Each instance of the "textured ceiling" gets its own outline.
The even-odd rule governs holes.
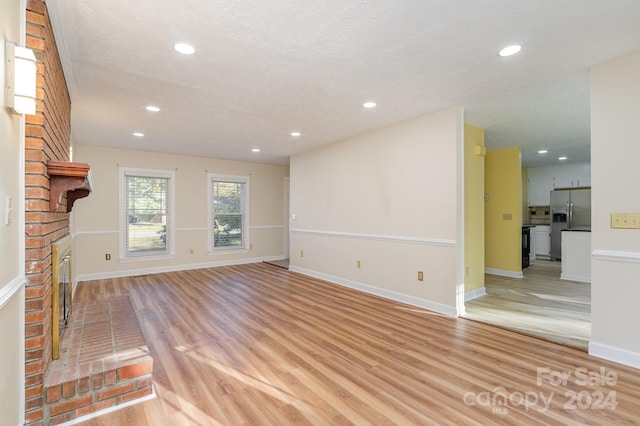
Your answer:
[[[534,166],[567,154],[569,161],[589,161],[589,66],[640,50],[640,0],[485,0],[463,1],[441,0],[133,0],[47,0],[72,99],[72,135],[76,143],[209,156],[248,161],[287,164],[291,155],[356,134],[452,106],[463,106],[466,122],[485,128],[488,150],[521,145],[524,165]],[[515,42],[524,46],[520,54],[507,58],[498,57],[497,50]],[[190,42],[198,51],[186,57],[172,50],[176,42]],[[376,100],[378,108],[363,110],[363,101]],[[150,113],[143,108],[151,103],[162,108],[159,113]],[[534,152],[543,147],[551,150],[544,160]],[[298,139],[288,135],[293,129],[303,132]],[[144,139],[131,136],[136,130],[145,133]],[[261,153],[250,152],[256,146]]]

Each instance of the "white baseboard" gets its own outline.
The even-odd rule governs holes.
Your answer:
[[[513,278],[523,278],[523,274],[520,270],[520,272],[504,270],[497,269],[491,268],[485,268],[485,273],[488,274],[501,276]]]
[[[289,270],[323,280],[346,287],[399,302],[409,305],[418,307],[445,315],[455,317],[458,315],[456,307],[434,302],[376,287],[366,284],[323,273],[294,266],[290,266]]]
[[[565,280],[575,281],[578,282],[591,283],[591,278],[589,277],[573,275],[569,274],[561,273],[560,279]]]
[[[467,302],[472,300],[486,295],[486,289],[487,288],[483,287],[465,293],[464,298],[465,302]]]
[[[134,276],[146,275],[151,274],[189,270],[211,268],[213,267],[228,266],[255,263],[286,259],[282,255],[278,256],[271,256],[255,258],[239,259],[224,261],[208,262],[165,266],[125,270],[113,271],[88,274],[79,274],[74,278],[73,287],[73,293],[78,282]]]
[[[640,369],[640,353],[635,352],[620,348],[596,342],[590,341],[588,348],[589,355],[625,365],[635,368]]]

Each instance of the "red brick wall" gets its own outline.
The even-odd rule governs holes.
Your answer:
[[[71,103],[45,3],[41,0],[29,0],[27,5],[26,20],[27,47],[33,50],[38,61],[37,92],[38,102],[36,116],[26,116],[25,189],[26,207],[26,274],[27,278],[25,315],[26,353],[25,377],[26,391],[26,423],[41,424],[43,417],[43,390],[44,379],[51,356],[51,312],[52,308],[51,293],[51,243],[69,233],[69,215],[64,201],[56,212],[49,212],[49,178],[46,171],[47,160],[69,161]]]

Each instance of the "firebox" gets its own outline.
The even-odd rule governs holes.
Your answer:
[[[59,359],[59,344],[62,334],[68,323],[71,314],[72,300],[71,239],[69,235],[55,242],[52,246],[52,359]]]

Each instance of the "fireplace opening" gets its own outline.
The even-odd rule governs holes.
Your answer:
[[[52,246],[52,359],[59,359],[59,345],[61,337],[69,321],[72,308],[72,274],[71,251],[71,239],[69,235],[55,242]]]

